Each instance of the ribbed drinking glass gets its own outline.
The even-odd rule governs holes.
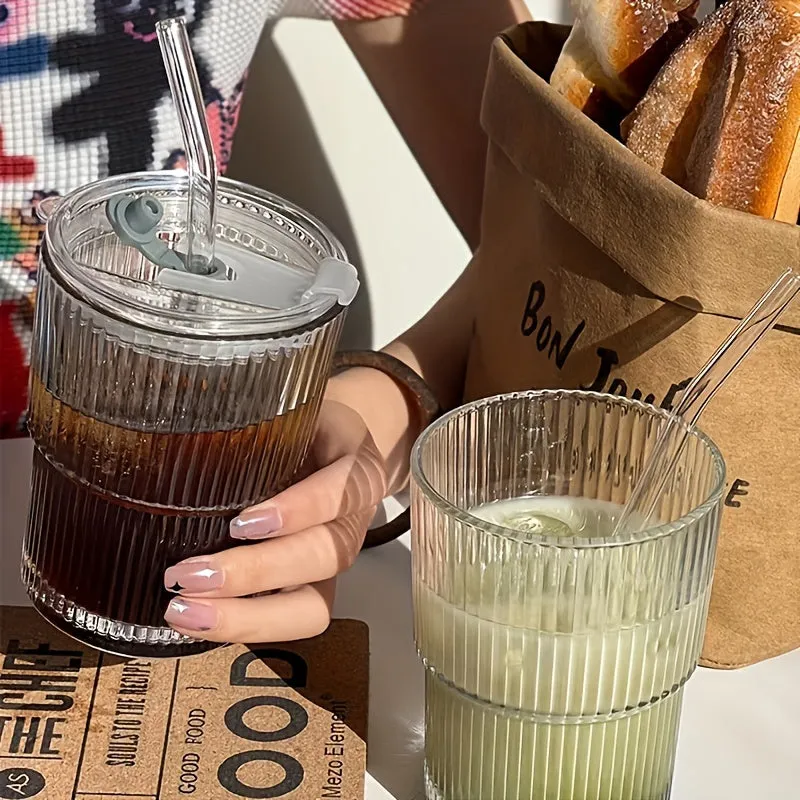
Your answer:
[[[170,598],[163,584],[164,569],[184,558],[205,555],[232,545],[228,524],[243,508],[268,498],[293,482],[308,450],[347,308],[331,293],[310,294],[322,262],[345,259],[341,245],[324,226],[292,204],[254,188],[220,178],[215,249],[229,271],[261,277],[267,298],[228,299],[226,277],[208,283],[209,294],[161,281],[166,273],[114,233],[108,212],[109,200],[142,198],[164,207],[158,238],[171,244],[185,236],[187,182],[178,172],[117,176],[83,187],[61,200],[48,221],[42,256],[32,350],[29,427],[34,443],[32,498],[22,564],[23,579],[36,608],[54,624],[90,645],[128,656],[177,656],[209,648],[209,643],[196,642],[168,627],[162,616]]]
[[[659,508],[659,524],[642,532],[612,537],[615,521],[669,417],[666,412],[635,400],[575,391],[543,391],[512,394],[474,402],[446,415],[421,435],[412,457],[413,583],[416,643],[426,668],[426,792],[431,800],[665,800],[670,794],[683,688],[696,667],[704,636],[725,478],[724,461],[714,444],[700,432],[692,431]]]

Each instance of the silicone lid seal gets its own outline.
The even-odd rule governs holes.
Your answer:
[[[201,295],[268,308],[285,310],[297,304],[310,302],[319,297],[333,297],[339,305],[349,306],[358,292],[359,282],[355,268],[349,263],[333,258],[327,258],[320,262],[314,280],[308,284],[308,273],[289,269],[286,265],[272,259],[245,253],[239,254],[234,264],[226,264],[216,256],[210,270],[205,274],[192,271],[183,255],[158,238],[158,228],[163,216],[163,207],[155,197],[143,195],[138,197],[114,196],[107,203],[106,212],[113,229],[124,244],[135,247],[151,262],[162,268],[157,277],[158,282],[173,289],[193,292]]]

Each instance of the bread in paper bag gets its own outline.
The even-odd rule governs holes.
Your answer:
[[[477,272],[476,318],[465,388],[465,400],[526,388],[579,387],[640,398],[671,409],[692,377],[762,293],[788,265],[800,263],[800,228],[713,206],[694,197],[645,164],[546,84],[569,29],[535,22],[516,28],[495,42],[484,101],[483,123],[490,140],[480,248],[474,266]],[[729,478],[702,664],[730,669],[763,660],[800,646],[800,526],[798,522],[800,455],[797,390],[800,373],[800,307],[794,306],[720,392],[704,414],[701,427],[715,440],[726,458]]]

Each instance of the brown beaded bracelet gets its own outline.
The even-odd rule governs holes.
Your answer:
[[[441,414],[441,408],[433,393],[424,380],[407,365],[395,357],[385,353],[370,351],[343,351],[334,357],[333,370],[334,374],[350,368],[359,367],[371,368],[382,372],[397,381],[409,391],[416,403],[422,426],[426,427]],[[410,510],[407,509],[396,518],[378,527],[368,531],[362,549],[374,548],[396,539],[410,529]]]

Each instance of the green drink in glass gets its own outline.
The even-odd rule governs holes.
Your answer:
[[[664,523],[639,534],[612,537],[615,520],[668,416],[636,401],[577,392],[533,392],[479,401],[449,414],[424,433],[414,451],[412,496],[415,623],[417,645],[426,666],[426,780],[428,797],[441,800],[663,800],[669,797],[683,689],[697,662],[704,634],[724,480],[724,464],[714,445],[700,433],[692,433],[659,511]]]

